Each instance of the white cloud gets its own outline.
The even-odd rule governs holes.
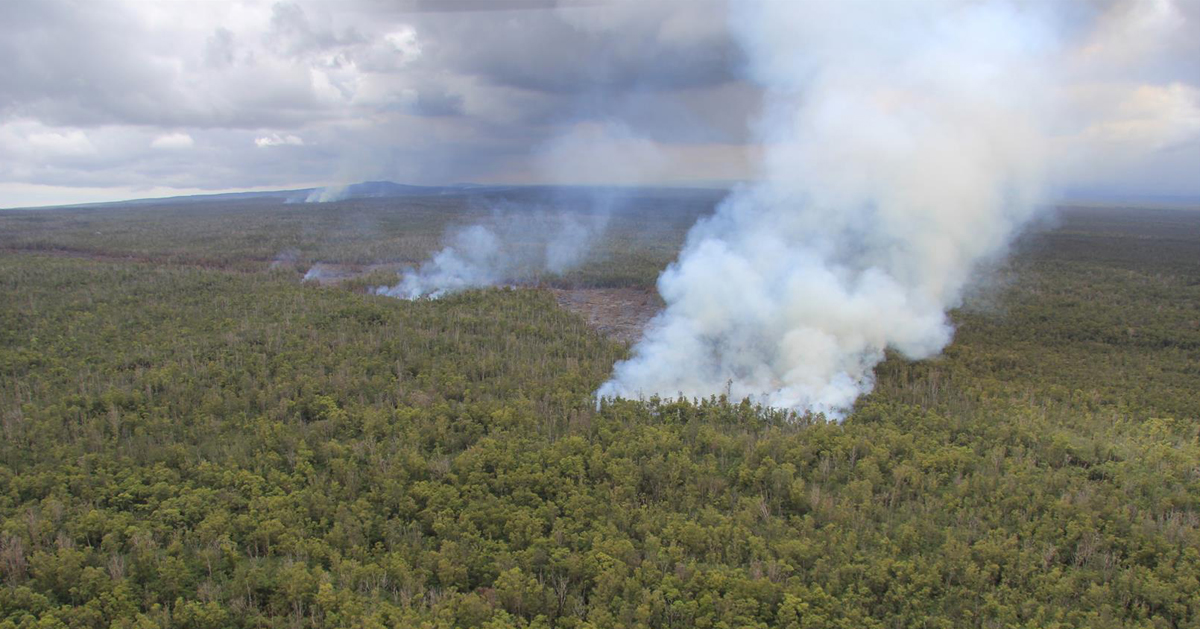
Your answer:
[[[288,134],[284,135],[274,134],[256,138],[254,142],[257,147],[262,148],[287,145],[292,146],[300,146],[304,145],[303,139],[295,135]]]
[[[1090,194],[1174,195],[1189,196],[1200,194],[1200,182],[1195,178],[1193,166],[1200,139],[1200,42],[1200,3],[1183,0],[1115,0],[1105,5],[1078,40],[1066,48],[1056,98],[1061,108],[1051,178],[1063,189],[1078,189]]]
[[[63,131],[48,131],[33,133],[27,136],[26,140],[30,147],[42,153],[67,156],[94,154],[96,150],[85,132],[76,129]]]
[[[410,61],[421,57],[423,53],[421,44],[417,37],[416,31],[413,27],[405,25],[400,29],[384,36],[384,40],[397,52],[403,56],[404,61]]]
[[[194,147],[194,139],[187,133],[171,133],[158,136],[150,143],[151,148],[171,150],[188,149]]]
[[[1188,30],[1188,17],[1174,0],[1117,0],[1102,14],[1086,40],[1074,50],[1072,62],[1082,71],[1097,74],[1107,74],[1141,70],[1145,66],[1163,62],[1163,57],[1176,54],[1181,46],[1189,47],[1195,44],[1190,41],[1193,36]]]
[[[1143,85],[1136,88],[1120,102],[1113,117],[1089,128],[1087,134],[1093,136],[1102,141],[1123,143],[1145,150],[1158,150],[1189,141],[1200,133],[1200,90],[1177,82],[1166,86]]]

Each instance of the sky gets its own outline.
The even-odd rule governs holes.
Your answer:
[[[753,138],[763,97],[733,36],[725,0],[378,0],[251,2],[198,1],[4,0],[0,31],[0,208],[242,190],[282,189],[379,180],[432,185],[461,182],[528,184],[717,185],[754,178],[762,151]],[[1059,194],[1087,197],[1200,197],[1200,2],[1192,0],[1081,0],[1050,5],[1047,32],[1056,81],[1047,94],[1029,95],[1055,104],[1046,125],[1054,152],[1046,184]],[[1026,2],[1044,12],[1047,2]]]

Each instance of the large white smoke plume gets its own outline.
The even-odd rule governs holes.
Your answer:
[[[1046,69],[1052,41],[1037,2],[1022,5],[994,2],[791,2],[733,3],[735,29],[747,52],[752,76],[767,89],[767,106],[757,132],[766,150],[760,181],[733,193],[712,217],[693,226],[681,255],[657,281],[666,306],[599,395],[705,396],[725,392],[778,407],[812,410],[838,417],[872,386],[873,369],[890,347],[915,360],[937,354],[953,337],[946,310],[956,305],[978,264],[999,254],[1036,207],[1043,169]]]

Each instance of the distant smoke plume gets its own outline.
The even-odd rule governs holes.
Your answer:
[[[311,266],[303,276],[302,281],[309,282],[321,282],[343,278],[347,275],[334,267],[322,263],[318,263]]]
[[[407,299],[435,298],[468,289],[536,280],[545,274],[558,275],[579,265],[590,253],[595,240],[605,231],[610,215],[607,205],[601,202],[594,211],[574,213],[563,211],[531,211],[526,208],[511,212],[497,212],[489,224],[477,224],[454,230],[448,238],[449,244],[420,266],[405,273],[395,286],[377,288],[375,293]]]
[[[539,147],[534,161],[541,177],[552,182],[592,183],[598,186],[563,189],[544,207],[516,207],[494,212],[491,221],[453,231],[446,246],[418,268],[404,274],[397,286],[377,288],[377,293],[409,299],[436,297],[463,290],[537,279],[547,275],[560,275],[583,263],[606,232],[612,213],[628,198],[628,192],[610,184],[632,185],[655,178],[665,161],[649,141],[635,137],[624,124],[610,123],[581,123]]]
[[[348,185],[335,185],[312,189],[305,198],[303,202],[310,203],[326,203],[344,200],[347,196]]]
[[[1039,126],[1045,117],[1046,67],[1052,41],[1036,3],[1017,6],[994,2],[846,2],[732,3],[734,27],[748,54],[751,74],[767,91],[766,108],[757,130],[765,150],[760,182],[735,192],[709,217],[693,227],[678,260],[661,275],[657,284],[667,306],[598,394],[608,396],[732,394],[774,406],[840,415],[873,386],[873,369],[890,347],[915,360],[937,354],[953,337],[946,310],[957,305],[977,265],[999,254],[1036,207],[1045,148]]]
[[[290,267],[295,265],[300,258],[300,252],[295,249],[287,249],[282,251],[274,258],[269,266],[271,270]]]

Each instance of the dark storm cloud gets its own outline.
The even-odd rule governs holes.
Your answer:
[[[404,106],[405,110],[414,115],[435,117],[440,116],[458,116],[464,114],[464,99],[462,95],[449,92],[442,88],[432,87],[423,91],[415,93]]]
[[[665,90],[710,86],[733,81],[743,59],[725,27],[725,4],[708,0],[690,3],[628,2],[613,3],[559,4],[557,8],[497,15],[484,13],[430,15],[426,19],[436,41],[455,43],[431,50],[445,67],[495,83],[534,91],[575,94],[612,93],[633,90]]]

